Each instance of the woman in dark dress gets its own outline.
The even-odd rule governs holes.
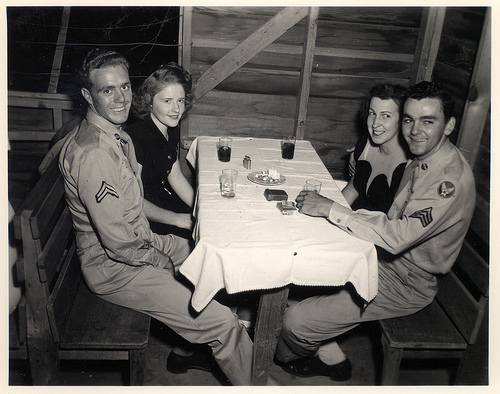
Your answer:
[[[387,213],[393,201],[407,163],[408,157],[407,144],[400,138],[400,107],[402,103],[402,97],[405,90],[401,85],[378,84],[371,89],[368,97],[363,106],[363,115],[366,119],[368,135],[364,135],[359,138],[354,151],[354,172],[347,185],[342,191],[345,198],[353,210],[362,209],[382,211]],[[327,360],[333,365],[344,361],[338,356],[343,354],[336,341],[325,342],[319,349],[317,353],[322,359]],[[294,298],[303,299],[311,295],[310,293],[305,296],[296,290],[287,304],[292,305],[299,301]]]
[[[355,166],[355,174],[351,177],[349,182],[342,192],[347,201],[354,210],[362,209],[382,211],[387,213],[392,203],[403,174],[408,158],[406,145],[400,138],[400,108],[402,96],[405,90],[401,85],[379,84],[372,88],[363,109],[369,135],[363,135],[358,141],[354,152]]]
[[[176,63],[172,62],[166,65],[162,65],[145,80],[136,93],[134,100],[133,111],[138,120],[125,129],[133,141],[137,159],[142,168],[141,176],[144,188],[144,210],[150,222],[152,230],[159,234],[176,234],[189,239],[193,225],[191,214],[194,200],[194,193],[193,188],[182,172],[178,159],[179,133],[179,122],[185,113],[190,109],[192,101],[191,90],[191,75]]]
[[[185,238],[187,242],[192,242],[191,233],[193,225],[192,210],[194,199],[194,190],[182,172],[178,159],[179,133],[179,123],[185,113],[191,108],[192,100],[191,90],[192,84],[190,74],[176,63],[172,62],[161,66],[146,79],[135,94],[132,108],[137,120],[126,128],[133,142],[138,162],[141,166],[141,174],[144,190],[144,211],[153,231],[159,234],[175,234]],[[215,368],[215,362],[207,346],[196,346],[178,338],[181,342],[177,344],[169,355],[167,361],[167,369],[172,373],[185,373],[188,369],[195,368],[209,371]]]

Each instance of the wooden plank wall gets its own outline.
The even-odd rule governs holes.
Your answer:
[[[409,85],[423,9],[412,7],[377,8],[365,7],[320,7],[317,28],[317,33],[304,137],[312,142],[328,169],[336,178],[345,178],[345,150],[354,144],[359,136],[358,112],[363,99],[373,84],[387,82]],[[191,139],[199,135],[250,135],[262,137],[278,137],[293,133],[302,57],[306,18],[297,24],[195,103],[183,126],[184,137]],[[191,22],[190,70],[196,81],[208,68],[279,12],[282,8],[266,7],[194,7]]]
[[[482,40],[486,38],[486,59],[491,52],[490,41],[484,36],[485,18],[485,8],[465,7],[447,7],[445,16],[441,41],[437,59],[433,74],[433,80],[443,83],[453,95],[457,103],[456,109],[457,125],[452,137],[453,141],[457,139],[461,124],[461,116],[467,103],[474,104],[477,98],[470,96],[469,87],[471,84],[478,95],[476,84],[480,84],[489,76],[479,77],[479,81],[471,81],[475,65],[482,67],[478,63],[480,59],[477,59],[478,47]],[[477,155],[471,152],[474,157],[470,164],[474,172],[476,184],[476,210],[470,228],[470,241],[488,262],[489,235],[490,197],[490,150],[491,132],[489,119],[491,111],[489,110],[485,127],[477,130],[467,130],[468,138],[462,138],[460,142],[467,145],[463,149],[469,149],[467,140],[474,139],[478,142]],[[481,94],[489,95],[491,88],[479,86],[479,100],[481,100]],[[464,154],[469,159],[467,150]],[[467,127],[474,127],[472,123]],[[483,112],[489,109],[484,107]],[[484,62],[489,62],[488,58]],[[480,123],[478,118],[476,123]],[[484,70],[489,74],[488,70]]]
[[[10,147],[8,155],[8,174],[9,200],[15,209],[38,180],[37,168],[48,151],[50,146],[50,142],[56,130],[73,117],[73,102],[67,95],[54,93],[43,93],[12,91],[8,92],[8,135]]]
[[[443,27],[443,28],[437,60],[432,75],[432,79],[441,83],[449,90],[457,102],[456,113],[460,115],[463,111],[469,88],[469,84],[475,63],[477,48],[480,40],[484,17],[485,8],[465,7],[447,7]],[[461,126],[459,122],[456,127],[456,131]]]

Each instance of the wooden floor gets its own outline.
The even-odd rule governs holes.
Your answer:
[[[277,366],[273,364],[270,369],[269,386],[374,386],[379,385],[382,356],[379,341],[378,325],[374,323],[365,325],[354,330],[343,338],[339,342],[353,364],[353,376],[348,382],[334,382],[325,377],[300,378],[287,373]],[[195,370],[191,370],[184,374],[177,375],[169,373],[166,369],[166,363],[167,357],[175,343],[172,332],[154,320],[152,327],[152,332],[148,351],[145,382],[145,386],[229,386],[228,382],[223,375],[216,376],[207,372]],[[127,364],[123,362],[84,362],[62,361],[62,379],[61,384],[67,386],[121,386],[127,383]],[[443,362],[433,363],[426,361],[424,365],[412,364],[404,364],[398,385],[448,385],[454,366]],[[10,363],[9,386],[23,386],[30,385],[29,372],[24,362],[14,361]]]

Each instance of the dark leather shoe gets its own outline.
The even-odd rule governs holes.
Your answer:
[[[321,376],[326,376],[335,381],[345,381],[351,379],[352,370],[352,366],[348,358],[347,359],[337,364],[332,365],[328,365],[324,363],[317,357],[300,358],[287,363],[280,362],[279,360],[275,359],[275,363],[281,367],[285,371],[296,376],[302,377]]]
[[[172,351],[169,355],[167,359],[167,370],[172,373],[176,374],[180,374],[185,373],[190,369],[197,369],[209,372],[212,372],[216,364],[214,359],[212,355],[208,353],[202,352],[196,352],[189,356],[182,356],[177,354]]]

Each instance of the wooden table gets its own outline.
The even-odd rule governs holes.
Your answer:
[[[294,158],[290,160],[281,159],[280,140],[251,138],[234,138],[230,163],[218,162],[216,149],[217,137],[199,137],[193,142],[187,157],[196,170],[198,183],[194,215],[197,219],[193,235],[197,245],[180,270],[195,286],[192,301],[193,309],[201,311],[222,287],[230,294],[258,289],[261,293],[254,339],[253,385],[264,385],[267,381],[267,372],[273,357],[281,327],[283,314],[290,284],[317,286],[341,286],[350,281],[361,297],[368,301],[377,294],[377,255],[373,244],[355,238],[341,230],[323,218],[313,218],[296,212],[291,215],[281,215],[276,206],[276,201],[267,201],[264,195],[265,188],[285,190],[292,201],[300,191],[308,178],[322,181],[321,194],[347,205],[341,192],[309,142],[303,140],[297,141]],[[228,168],[236,169],[238,173],[236,196],[232,198],[225,198],[220,195],[219,177],[222,170]],[[252,183],[247,177],[252,172],[265,170],[274,168],[286,178],[282,185],[268,186]],[[252,166],[249,170],[243,167],[243,156],[250,156]]]

